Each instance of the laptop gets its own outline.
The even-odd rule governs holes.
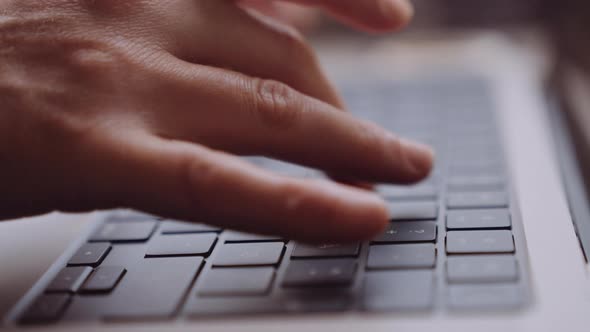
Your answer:
[[[408,41],[398,40],[335,40],[319,43],[320,54],[352,112],[402,135],[434,146],[438,158],[431,177],[414,186],[376,185],[392,212],[392,221],[384,233],[365,243],[308,245],[277,237],[242,233],[201,223],[197,224],[127,210],[107,211],[81,215],[54,214],[28,220],[0,224],[0,282],[5,329],[34,328],[43,331],[87,330],[92,331],[166,330],[171,331],[451,331],[587,331],[590,325],[590,272],[587,259],[590,248],[590,224],[583,176],[576,152],[577,141],[566,113],[548,98],[542,86],[548,63],[536,45],[496,34],[479,34]],[[319,171],[257,156],[247,156],[251,163],[293,176],[324,177]]]

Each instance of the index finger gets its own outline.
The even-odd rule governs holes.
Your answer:
[[[404,27],[411,19],[413,15],[413,7],[409,0],[278,0],[310,6],[318,7],[326,10],[341,20],[358,28],[371,31],[386,31],[395,30]],[[247,0],[250,2],[268,2],[274,0]]]

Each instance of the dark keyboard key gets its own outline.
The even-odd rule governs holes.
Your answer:
[[[198,288],[198,295],[203,296],[258,296],[268,294],[275,275],[275,269],[270,267],[263,267],[261,268],[246,268],[234,269],[230,268],[212,269],[208,271]]]
[[[524,302],[524,297],[523,292],[520,286],[513,284],[491,284],[489,285],[450,285],[448,291],[448,301],[451,308],[463,310],[492,309],[499,309],[510,310],[520,307]]]
[[[420,185],[410,186],[386,185],[382,185],[377,188],[378,193],[386,199],[394,201],[395,200],[429,200],[433,201],[437,199],[438,195],[437,189],[434,185],[430,184],[418,184]]]
[[[487,253],[512,253],[515,249],[512,233],[507,230],[494,230],[492,231],[453,231],[447,233],[447,244],[446,242],[447,253],[452,254],[464,254]]]
[[[282,283],[283,287],[330,286],[346,286],[351,285],[354,279],[357,267],[357,262],[353,259],[334,259],[330,260],[324,259],[319,260],[297,260],[291,261],[285,273],[284,279]]]
[[[398,221],[427,220],[434,220],[438,218],[438,204],[434,202],[393,202],[388,204],[391,216],[391,220]]]
[[[447,280],[451,283],[487,283],[512,282],[518,280],[518,274],[517,263],[515,257],[510,255],[504,255],[502,256],[454,256],[448,257],[447,264]]]
[[[447,188],[451,191],[499,191],[505,189],[505,182],[504,177],[495,175],[480,175],[478,176],[452,176],[448,179],[447,184]]]
[[[217,267],[242,266],[253,266],[276,265],[279,263],[284,249],[284,242],[272,242],[268,243],[232,243],[224,244],[216,253],[212,264]]]
[[[170,220],[166,220],[160,223],[160,232],[163,234],[172,234],[195,233],[220,232],[221,228],[205,224],[197,223],[185,222]]]
[[[239,316],[246,315],[268,314],[277,313],[284,311],[280,302],[269,297],[202,297],[190,304],[186,310],[187,316],[198,318],[206,318],[214,316],[218,316],[235,315]]]
[[[418,242],[433,242],[436,240],[437,232],[437,227],[435,222],[390,222],[387,231],[372,241],[375,243],[395,243]]]
[[[169,258],[147,259],[139,261],[136,265],[129,267],[127,272],[119,284],[103,304],[103,307],[93,309],[101,312],[101,317],[116,319],[161,318],[166,318],[172,316],[191,285],[203,262],[202,257],[167,257]]]
[[[90,239],[90,241],[97,242],[108,242],[106,241],[115,242],[138,241],[145,241],[149,239],[156,226],[156,221],[130,221],[128,222],[106,222]]]
[[[449,211],[447,215],[447,229],[482,229],[505,228],[511,228],[511,220],[509,212],[507,209],[482,209],[480,210],[457,210]]]
[[[113,290],[117,284],[121,279],[126,270],[122,267],[114,266],[101,266],[96,268],[82,287],[81,292],[86,293],[103,292],[109,292]]]
[[[24,324],[35,324],[55,322],[60,318],[70,301],[70,295],[66,294],[43,294],[37,298],[20,319],[20,322]]]
[[[67,267],[61,270],[49,285],[46,290],[48,292],[65,292],[73,293],[77,292],[88,276],[92,272],[92,268],[80,266],[81,267]]]
[[[344,257],[358,257],[360,249],[360,244],[345,245],[339,244],[332,244],[310,245],[303,244],[297,243],[294,249],[291,258],[321,258]]]
[[[242,242],[270,242],[283,241],[282,237],[276,236],[253,234],[243,232],[235,231],[226,231],[223,233],[225,242],[233,242],[237,243]]]
[[[374,245],[370,247],[367,265],[367,268],[372,269],[395,269],[418,268],[432,268],[435,266],[436,252],[434,244],[403,244],[399,245]]]
[[[146,254],[146,257],[172,256],[185,256],[208,255],[212,249],[217,237],[216,233],[205,233],[201,234],[186,234],[164,235],[160,235],[152,239],[149,244]]]
[[[368,272],[365,276],[364,286],[363,305],[365,310],[374,311],[393,311],[416,310],[427,310],[433,307],[434,301],[434,295],[435,283],[434,272],[430,270],[416,270],[414,271],[388,271]]]
[[[77,252],[73,255],[67,265],[73,266],[84,265],[95,266],[99,265],[106,255],[111,248],[111,245],[108,243],[86,243],[79,248]]]
[[[504,192],[471,192],[469,193],[450,193],[447,198],[447,204],[450,209],[466,209],[489,208],[504,208],[508,207],[508,195]]]

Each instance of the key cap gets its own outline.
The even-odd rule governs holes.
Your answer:
[[[122,266],[127,267],[135,264],[145,258],[145,254],[147,249],[147,243],[126,243],[124,244],[117,244],[113,245],[112,249],[100,265],[118,266]]]
[[[172,234],[195,233],[220,232],[221,228],[205,224],[198,223],[184,222],[172,220],[166,220],[161,223],[160,228],[160,232],[163,234]]]
[[[90,239],[91,242],[113,242],[142,241],[146,241],[149,239],[155,228],[157,223],[154,221],[131,221],[127,222],[106,222]]]
[[[344,257],[356,257],[359,255],[360,247],[359,243],[350,245],[334,244],[308,245],[297,243],[295,247],[291,256],[293,258],[321,258]]]
[[[116,266],[101,266],[96,268],[82,287],[81,290],[82,293],[104,293],[112,291],[123,276],[126,270],[122,267]]]
[[[351,309],[355,302],[355,293],[349,288],[300,288],[296,289],[292,288],[281,293],[281,302],[287,312],[302,313],[314,313],[341,312]]]
[[[230,230],[223,233],[225,242],[233,242],[237,243],[242,242],[270,242],[283,241],[282,237],[276,236],[272,236],[253,234],[243,232],[235,231]]]
[[[146,253],[146,257],[177,256],[192,256],[201,255],[205,256],[210,253],[217,238],[216,233],[205,233],[201,234],[186,234],[164,235],[160,235],[151,240]]]
[[[502,176],[490,175],[486,175],[468,176],[464,175],[462,176],[452,176],[448,179],[447,184],[447,188],[451,191],[499,191],[505,189],[505,181]]]
[[[70,300],[70,295],[66,294],[43,294],[38,297],[19,320],[23,324],[37,324],[55,322],[61,317]]]
[[[244,315],[271,314],[279,313],[284,311],[280,302],[269,297],[206,297],[199,298],[188,306],[186,312],[189,317],[198,318],[206,318],[214,316],[218,316],[235,315],[240,316]]]
[[[447,264],[447,280],[451,283],[488,283],[511,282],[518,280],[518,271],[515,257],[507,254],[502,256],[477,256],[473,257],[467,256],[455,256],[448,257]]]
[[[295,260],[290,262],[285,274],[282,284],[285,287],[327,286],[347,286],[353,283],[357,267],[356,259],[334,259],[330,260],[324,259],[320,260]]]
[[[83,265],[96,266],[100,264],[111,248],[111,245],[108,243],[87,243],[82,245],[72,257],[68,263],[69,266],[78,266]]]
[[[436,240],[437,232],[437,227],[435,222],[393,222],[389,224],[388,229],[384,233],[372,241],[375,243],[394,243],[417,242],[433,242]]]
[[[436,187],[431,184],[421,184],[413,186],[405,186],[383,185],[377,187],[378,193],[386,199],[391,201],[400,200],[428,200],[432,201],[436,200],[438,196]]]
[[[161,218],[150,214],[132,210],[119,210],[112,213],[106,218],[106,222],[119,222],[142,221],[155,221]]]
[[[83,266],[78,267],[67,267],[61,270],[49,285],[46,290],[46,292],[54,292],[73,293],[77,292],[80,287],[92,271],[92,268]]]
[[[367,268],[372,269],[396,269],[419,268],[433,268],[435,265],[436,253],[434,244],[404,244],[400,245],[374,245],[370,247],[367,265]]]
[[[85,295],[84,294],[73,297],[71,302],[62,318],[62,321],[67,322],[82,322],[87,323],[93,321],[98,321],[101,319],[104,312],[108,306],[108,295],[100,294]]]
[[[509,310],[517,308],[524,304],[524,295],[520,286],[513,284],[494,284],[490,285],[453,285],[449,286],[448,300],[450,308],[463,310],[492,309],[498,309]]]
[[[275,274],[274,268],[268,267],[261,267],[259,268],[246,268],[234,269],[230,268],[216,269],[212,269],[205,275],[203,280],[198,289],[198,295],[203,296],[258,296],[268,294]]]
[[[203,257],[169,257],[155,259],[146,259],[139,261],[136,265],[128,267],[128,271],[114,291],[103,304],[104,307],[95,307],[94,310],[101,312],[101,316],[108,319],[166,318],[171,317],[185,295],[203,263]]]
[[[438,204],[434,202],[394,202],[388,204],[392,221],[429,220],[434,220],[438,218]]]
[[[453,209],[492,208],[504,208],[508,207],[508,198],[505,192],[472,192],[470,193],[450,193],[447,198],[447,204],[449,209]]]
[[[447,233],[447,241],[446,245],[448,254],[464,254],[487,253],[511,253],[515,250],[512,232],[505,230],[496,230],[492,231],[453,231]]]
[[[384,311],[427,310],[433,307],[434,301],[435,280],[433,271],[429,270],[417,270],[413,271],[389,271],[367,272],[364,282],[363,306],[365,310],[372,311]]]
[[[507,209],[482,209],[480,210],[459,210],[449,211],[447,215],[447,229],[482,229],[505,228],[511,228],[511,220],[509,212]]]
[[[256,266],[275,265],[279,264],[284,248],[284,243],[280,242],[273,242],[269,243],[246,243],[224,244],[216,253],[213,262],[213,266],[219,267],[242,266]]]

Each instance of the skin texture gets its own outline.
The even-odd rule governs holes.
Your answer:
[[[172,218],[210,223],[246,231],[277,234],[306,242],[338,241],[343,242],[368,239],[383,229],[389,216],[384,203],[372,192],[328,181],[292,179],[254,167],[234,155],[265,155],[318,168],[357,181],[412,183],[428,175],[433,162],[430,149],[400,139],[373,124],[358,120],[345,112],[342,101],[321,70],[311,48],[296,30],[263,13],[261,5],[224,0],[0,0],[0,218],[8,219],[58,210],[70,212],[129,207]],[[390,31],[404,26],[412,14],[408,3],[400,0],[292,0],[296,4],[317,7],[354,26],[371,31]]]

